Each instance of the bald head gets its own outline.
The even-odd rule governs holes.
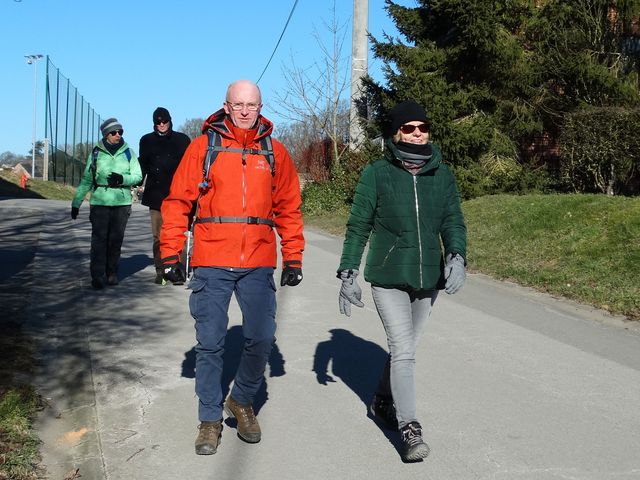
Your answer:
[[[224,108],[225,111],[235,126],[240,128],[247,129],[253,128],[259,115],[262,104],[260,91],[258,86],[253,82],[246,80],[237,80],[228,86]]]
[[[227,90],[226,97],[226,101],[230,101],[231,98],[240,95],[250,95],[258,99],[258,103],[262,103],[261,100],[261,93],[259,87],[254,83],[248,80],[237,80],[229,85]]]

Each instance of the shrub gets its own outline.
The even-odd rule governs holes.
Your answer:
[[[630,109],[607,107],[585,109],[566,115],[560,139],[562,158],[560,165],[560,182],[569,190],[586,193],[627,194],[638,194],[640,153],[640,109]]]

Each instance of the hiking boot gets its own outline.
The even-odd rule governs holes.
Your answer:
[[[261,430],[252,408],[251,404],[245,405],[240,405],[229,395],[224,405],[224,411],[228,416],[237,420],[237,433],[240,438],[249,443],[258,443],[261,438]]]
[[[91,283],[92,288],[97,289],[95,290],[103,289],[104,287],[104,282],[102,278],[96,277],[97,278],[92,278]]]
[[[195,442],[195,452],[199,455],[211,455],[216,453],[217,448],[221,441],[222,422],[221,420],[216,422],[203,422],[198,426],[199,432]]]
[[[166,283],[166,281],[164,279],[163,273],[156,273],[156,276],[154,280],[154,283],[160,285],[165,285]]]
[[[119,281],[117,275],[115,274],[109,274],[107,278],[107,285],[112,286],[118,285]]]
[[[404,461],[417,461],[427,457],[430,452],[428,445],[422,440],[422,427],[418,422],[414,421],[402,427],[400,431],[402,442],[402,457]]]
[[[392,397],[388,397],[376,394],[375,393],[370,408],[370,413],[388,429],[398,431],[398,425],[395,406],[394,406]]]

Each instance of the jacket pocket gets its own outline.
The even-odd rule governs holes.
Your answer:
[[[381,267],[385,266],[388,260],[396,248],[400,240],[400,237],[396,237],[395,241],[394,242],[383,259],[382,264],[381,262]]]
[[[206,295],[204,289],[207,283],[204,279],[198,277],[196,272],[189,283],[187,288],[192,292],[189,298],[189,306],[192,317],[197,321],[206,318],[206,311],[207,303],[206,298],[202,297]]]

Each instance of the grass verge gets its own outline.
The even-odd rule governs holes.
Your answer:
[[[31,429],[33,418],[40,405],[40,398],[31,386],[22,386],[5,389],[0,388],[0,480],[34,480],[38,478],[37,471],[37,463],[39,459],[38,449],[39,441]]]
[[[640,206],[640,198],[577,194],[573,195],[529,195],[521,196],[505,195],[487,196],[464,202],[463,207],[468,230],[468,258],[470,270],[531,287],[535,289],[607,310],[634,320],[640,320]],[[344,234],[346,214],[307,215],[305,223],[340,236]]]
[[[14,198],[39,198],[55,200],[72,200],[75,193],[75,188],[51,181],[46,181],[35,179],[28,180],[25,190],[20,187],[20,177],[10,171],[0,171],[0,196],[8,196]]]

